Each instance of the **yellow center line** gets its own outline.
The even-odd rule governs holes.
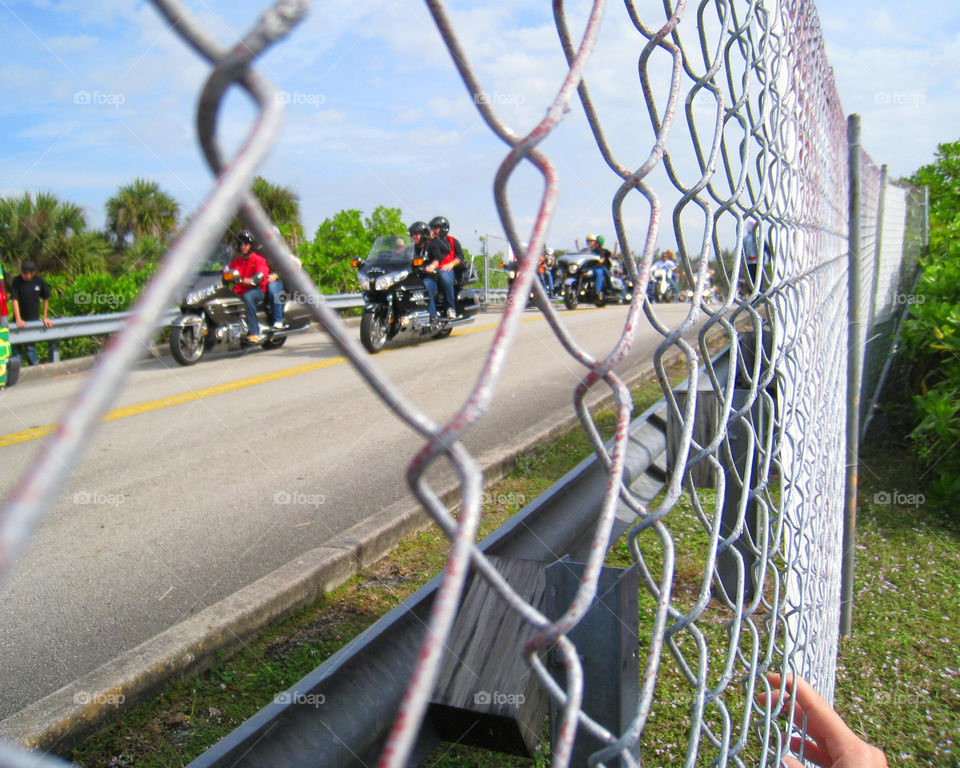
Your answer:
[[[348,360],[342,356],[243,379],[113,410],[109,412],[103,417],[102,422],[112,421],[214,396],[344,363]],[[18,444],[50,435],[58,428],[57,423],[33,428],[0,436],[0,447]]]
[[[210,397],[269,382],[345,363],[348,359],[340,356],[294,367],[275,372],[247,378],[121,408],[110,411],[102,418],[101,422],[108,422]],[[0,436],[0,448],[45,437],[55,432],[59,424],[48,424]],[[493,323],[466,329],[458,329],[455,335],[465,335],[497,328],[500,323]],[[521,322],[529,322],[544,319],[538,313],[535,317],[524,318]]]

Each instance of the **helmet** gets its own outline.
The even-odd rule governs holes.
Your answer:
[[[597,239],[597,235],[590,233],[586,236],[586,240],[587,242],[596,241]]]
[[[247,230],[245,229],[240,231],[237,235],[237,240],[240,245],[247,243],[252,245],[255,241],[255,237]]]
[[[425,236],[429,235],[429,227],[424,221],[417,221],[412,223],[408,229],[408,233],[412,236],[418,234]]]
[[[599,246],[603,246],[605,241],[602,235],[597,235],[596,238],[596,242],[597,242]]]
[[[436,216],[429,221],[429,229],[439,229],[443,235],[448,235],[450,228],[450,223],[444,216]]]
[[[604,239],[602,235],[597,235],[592,233],[588,234],[586,239],[588,243],[594,240],[599,246],[603,246],[604,242]]]

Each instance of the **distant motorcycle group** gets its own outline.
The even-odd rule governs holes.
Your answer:
[[[446,338],[456,326],[472,322],[482,306],[476,291],[471,286],[479,280],[472,263],[464,258],[461,243],[449,234],[449,220],[439,215],[427,223],[419,221],[411,225],[406,234],[379,236],[365,259],[353,258],[365,305],[360,326],[360,341],[371,354],[380,351],[387,342],[399,339]],[[182,365],[193,365],[215,346],[261,346],[267,349],[280,348],[291,334],[306,330],[311,324],[307,298],[287,291],[254,246],[254,237],[244,230],[238,236],[238,254],[225,269],[212,262],[200,270],[195,282],[180,300],[181,313],[171,324],[170,347],[173,358]],[[600,235],[587,235],[588,249],[557,255],[548,248],[538,262],[538,277],[549,297],[561,299],[568,310],[575,310],[582,302],[602,307],[609,303],[630,303],[635,287]],[[681,290],[677,279],[678,265],[668,250],[652,266],[646,297],[654,304],[693,299],[694,289]],[[511,289],[518,273],[517,261],[502,264]],[[708,276],[701,299],[705,304],[716,299],[716,290]]]
[[[584,303],[602,307],[609,303],[622,304],[631,301],[635,290],[634,284],[614,255],[604,247],[604,238],[590,233],[587,237],[588,249],[565,253],[555,258],[552,249],[547,249],[539,261],[538,274],[549,298],[561,298],[569,311]],[[695,292],[694,288],[681,289],[678,279],[682,274],[672,251],[667,250],[653,263],[647,287],[647,297],[651,303],[669,303],[681,301],[692,301]],[[713,269],[709,269],[701,294],[701,303],[708,304],[717,300],[717,292],[712,280]],[[508,289],[512,288],[518,269],[518,261],[500,264],[508,277]],[[533,302],[532,292],[528,301]],[[687,282],[695,284],[695,279]]]

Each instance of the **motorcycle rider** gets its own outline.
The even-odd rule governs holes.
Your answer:
[[[435,319],[436,312],[435,295],[439,286],[447,305],[447,317],[452,320],[456,318],[455,276],[454,269],[463,262],[463,253],[461,245],[457,239],[449,235],[449,222],[444,216],[435,216],[429,223],[429,240],[426,247],[427,259],[424,280],[429,302],[428,307],[431,322]]]
[[[413,241],[414,247],[414,258],[425,258],[426,247],[430,232],[428,225],[422,221],[416,221],[409,226],[408,231]]]
[[[679,267],[678,263],[674,258],[674,252],[671,250],[667,250],[662,253],[659,261],[654,264],[654,268],[661,268],[665,270],[668,283],[671,287],[674,298],[679,297],[680,293],[679,285],[674,276],[675,270]]]
[[[260,343],[260,327],[257,315],[257,306],[267,297],[274,322],[274,328],[281,328],[283,323],[283,306],[281,298],[282,284],[279,280],[269,281],[270,270],[264,257],[253,249],[254,237],[248,230],[242,230],[236,235],[240,253],[230,263],[227,269],[239,271],[240,279],[234,283],[233,290],[242,300],[245,306],[248,331],[247,342],[252,343]],[[253,282],[256,275],[260,276],[260,282]]]
[[[609,275],[611,264],[612,255],[610,251],[604,247],[604,239],[602,235],[588,234],[586,239],[587,244],[591,251],[598,259],[598,266],[594,268],[595,284],[595,290],[598,297],[602,297],[604,282]]]
[[[553,248],[546,248],[540,259],[538,271],[540,279],[546,291],[548,296],[552,297],[555,293],[555,287],[553,270],[556,262]]]

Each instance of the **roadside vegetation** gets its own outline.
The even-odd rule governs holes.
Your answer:
[[[931,502],[951,510],[960,520],[960,451],[955,450],[960,437],[960,141],[938,145],[934,162],[921,168],[909,180],[916,185],[928,187],[930,203],[929,254],[922,261],[922,274],[911,297],[910,312],[903,329],[903,350],[909,366],[903,407],[895,410],[904,420],[914,454],[931,479],[927,495]]]
[[[7,281],[14,279],[23,261],[31,258],[51,288],[50,318],[120,312],[129,309],[156,269],[164,253],[184,223],[177,202],[154,182],[139,178],[117,190],[105,203],[105,228],[101,231],[90,229],[85,212],[75,204],[61,200],[51,193],[24,194],[0,199],[0,252]],[[408,225],[400,209],[379,206],[368,216],[355,209],[342,210],[319,224],[311,239],[304,236],[298,196],[292,188],[276,185],[257,175],[250,187],[322,293],[360,292],[355,270],[349,265],[352,257],[365,257],[377,235],[405,232]],[[98,352],[106,339],[91,337],[63,341],[60,350],[63,360]],[[236,234],[245,226],[236,216],[226,228],[220,244],[232,250]],[[47,344],[37,345],[42,360],[48,359]]]

